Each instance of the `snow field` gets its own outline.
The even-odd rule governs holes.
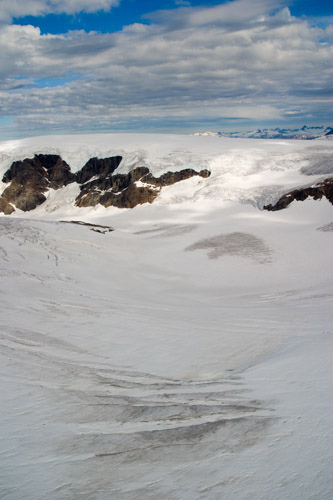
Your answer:
[[[11,161],[35,152],[57,152],[76,170],[93,155],[103,157],[125,151],[124,170],[142,160],[157,173],[177,168],[211,168],[210,179],[192,179],[163,189],[156,203],[129,210],[72,208],[66,188],[51,194],[45,204],[34,211],[0,218],[1,330],[1,382],[2,386],[0,450],[2,499],[8,500],[71,499],[75,500],[198,499],[278,500],[331,499],[333,495],[331,410],[332,406],[332,293],[331,249],[332,231],[317,230],[333,222],[332,206],[325,200],[294,203],[285,211],[270,213],[257,208],[275,194],[274,186],[281,190],[316,181],[323,176],[307,176],[299,170],[319,158],[331,145],[307,141],[265,141],[173,136],[130,136],[120,135],[39,138],[0,144],[4,172]],[[102,235],[88,227],[58,222],[76,219],[114,227],[116,231]]]

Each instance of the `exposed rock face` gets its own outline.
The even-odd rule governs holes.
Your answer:
[[[46,189],[43,187],[34,184],[30,182],[24,185],[20,184],[15,178],[7,189],[4,192],[2,196],[4,200],[15,205],[19,209],[23,211],[29,211],[34,209],[45,201],[46,197],[42,194]]]
[[[73,181],[75,177],[71,172],[69,166],[57,155],[35,155],[33,159],[28,158],[22,161],[14,162],[10,168],[5,174],[2,180],[6,183],[10,182],[10,184],[4,191],[1,198],[2,202],[11,203],[21,210],[26,211],[32,210],[45,201],[46,199],[43,193],[51,188],[57,189]]]
[[[139,204],[152,203],[159,193],[161,187],[173,184],[197,175],[204,177],[209,177],[210,173],[208,170],[201,170],[199,173],[191,169],[187,169],[176,172],[168,172],[157,178],[152,175],[147,167],[139,167],[134,169],[127,174],[103,175],[95,179],[90,182],[86,182],[81,188],[81,192],[75,201],[76,205],[82,207],[93,206],[99,203],[106,207],[113,206],[120,208],[132,208]],[[143,184],[139,186],[136,184],[139,180]]]
[[[101,225],[89,223],[81,221],[59,221],[62,223],[79,225],[89,227],[90,230],[96,232],[103,234],[105,234],[114,231],[114,228],[110,226]]]
[[[0,212],[10,214],[15,210],[14,206],[24,211],[32,210],[43,203],[46,199],[45,193],[51,188],[56,190],[73,182],[77,182],[80,186],[80,193],[73,202],[80,207],[87,207],[101,204],[106,207],[113,206],[120,208],[132,208],[139,204],[152,203],[158,195],[162,187],[170,185],[197,175],[207,179],[211,173],[207,170],[196,171],[191,169],[185,169],[178,172],[168,172],[157,178],[152,175],[147,167],[138,167],[126,174],[113,174],[121,163],[122,157],[118,156],[103,159],[91,158],[82,169],[74,175],[71,171],[69,165],[56,155],[45,155],[39,154],[30,159],[14,162],[3,178],[3,182],[10,183],[4,191],[0,200]]]
[[[14,207],[7,201],[3,198],[0,198],[0,212],[2,212],[6,215],[10,215],[11,213],[15,211]]]
[[[27,159],[20,161],[14,162],[10,168],[5,174],[3,178],[3,182],[8,182],[15,180],[21,184],[25,184],[28,182],[32,185],[36,185],[36,187],[49,188],[57,189],[75,180],[75,175],[71,173],[69,165],[61,159],[61,157],[57,155],[35,155],[33,159]]]
[[[185,169],[178,172],[169,172],[162,174],[159,178],[155,178],[152,174],[147,174],[142,180],[143,182],[157,186],[161,187],[171,185],[175,183],[192,177],[198,175],[204,178],[210,177],[210,172],[207,170],[202,170],[198,173],[192,169]]]
[[[312,198],[316,200],[321,199],[324,195],[333,205],[333,178],[329,178],[320,182],[314,186],[309,187],[301,189],[297,189],[290,192],[282,196],[274,205],[270,204],[263,207],[265,209],[271,211],[275,211],[283,209],[287,207],[291,203],[295,200],[299,201],[303,201],[309,197],[314,197]]]
[[[95,157],[90,159],[86,164],[76,175],[76,181],[80,184],[84,184],[92,178],[98,176],[102,179],[106,178],[114,172],[118,167],[121,162],[122,158],[121,156],[116,156],[103,159],[99,159]]]
[[[93,206],[99,203],[107,207],[112,205],[121,208],[132,208],[138,204],[154,201],[149,194],[152,189],[148,190],[136,187],[135,182],[139,181],[142,177],[149,173],[149,169],[145,167],[139,167],[131,171],[127,174],[119,174],[102,176],[84,184],[81,188],[81,192],[75,201],[76,205],[82,207]],[[147,199],[144,201],[144,192],[147,191]]]

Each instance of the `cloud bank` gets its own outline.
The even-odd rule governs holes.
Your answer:
[[[0,29],[0,115],[13,117],[16,129],[29,133],[42,130],[58,131],[124,129],[147,129],[200,128],[200,124],[221,123],[220,129],[227,123],[284,122],[312,123],[329,121],[329,103],[332,99],[333,66],[332,25],[322,28],[291,16],[286,3],[273,0],[236,0],[230,3],[204,8],[181,7],[173,10],[156,12],[150,15],[150,24],[136,24],[125,27],[119,32],[102,34],[97,32],[73,31],[63,35],[43,35],[33,26],[5,25]],[[45,2],[36,0],[33,8],[74,9],[109,8],[117,3],[110,0],[82,0]]]
[[[96,12],[102,10],[107,11],[111,9],[111,7],[119,5],[119,0],[29,0],[25,1],[5,0],[1,0],[0,7],[0,22],[8,22],[13,18],[17,18],[29,15],[34,16],[43,16],[49,14],[59,14],[61,13],[72,14],[80,12]]]

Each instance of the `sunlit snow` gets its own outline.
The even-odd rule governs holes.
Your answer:
[[[124,156],[117,173],[146,164],[154,175],[183,168],[210,169],[209,179],[194,178],[163,188],[155,202],[131,209],[74,207],[72,201],[79,192],[76,184],[48,193],[46,202],[33,211],[0,217],[1,329],[0,498],[7,500],[181,500],[329,500],[333,498],[332,379],[332,304],[333,290],[332,269],[333,207],[326,199],[292,203],[285,211],[267,212],[261,208],[292,188],[311,185],[333,174],[328,160],[333,150],[332,141],[294,141],[235,139],[200,136],[106,134],[85,136],[52,136],[0,143],[1,178],[12,162],[39,153],[59,153],[75,172],[91,157]],[[77,220],[111,226],[115,230],[101,235],[87,226],[61,222]]]

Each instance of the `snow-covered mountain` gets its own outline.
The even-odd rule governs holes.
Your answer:
[[[40,155],[58,155],[71,169],[66,171],[73,182],[55,185],[54,170],[42,166],[39,179],[45,199],[28,212],[15,206],[11,214],[0,216],[1,298],[1,360],[0,445],[1,498],[7,500],[95,500],[180,499],[294,500],[329,499],[333,495],[332,444],[332,306],[333,288],[332,263],[333,207],[326,194],[316,195],[318,188],[333,176],[332,141],[260,140],[171,135],[108,134],[88,136],[52,136],[0,143],[1,195],[14,181],[7,176],[13,164]],[[128,208],[98,203],[86,207],[74,203],[86,182],[96,182],[101,169],[86,181],[81,171],[93,157],[105,161],[94,165],[111,165],[114,157],[122,158],[112,173],[104,173],[114,187],[113,175],[125,176],[139,168],[147,168],[155,180],[169,172],[206,171],[211,175],[195,175],[161,187],[153,200]],[[300,189],[302,202],[297,197],[283,210],[262,210]],[[150,183],[135,179],[137,188]]]
[[[288,139],[305,140],[320,139],[318,138],[326,139],[331,138],[333,131],[333,127],[315,126],[311,127],[304,125],[303,127],[294,129],[269,128],[257,129],[252,131],[236,132],[213,132],[209,131],[205,132],[198,132],[194,134],[196,135],[238,138],[248,138],[271,139]]]

